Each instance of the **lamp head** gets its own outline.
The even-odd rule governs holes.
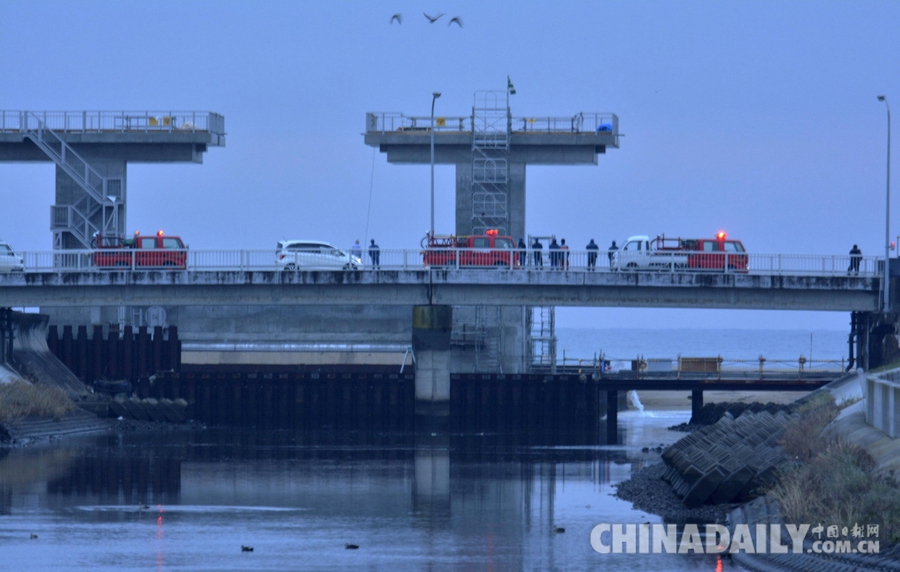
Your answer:
[[[440,97],[441,95],[441,93],[439,92],[433,92],[433,98],[436,99]]]
[[[878,95],[877,98],[880,101],[885,101],[885,99],[886,99],[884,95]]]

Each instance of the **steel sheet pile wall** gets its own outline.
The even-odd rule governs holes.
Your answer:
[[[137,382],[136,393],[139,398],[184,399],[190,404],[190,416],[195,420],[218,425],[316,429],[325,426],[365,429],[393,429],[410,430],[416,428],[414,374],[327,371],[285,372],[201,372],[192,372],[159,372],[152,382],[145,378]],[[568,376],[456,374],[452,376],[449,427],[452,431],[568,432],[597,437],[600,430],[599,421],[604,393],[596,382],[576,375]]]
[[[451,405],[450,418],[451,426],[459,430],[515,430],[541,432],[568,432],[594,434],[598,433],[601,410],[605,405],[605,390],[601,391],[598,383],[589,376],[577,375],[481,374],[452,374],[451,379]]]
[[[192,419],[207,423],[222,425],[313,429],[328,425],[353,428],[392,429],[412,429],[414,413],[414,375],[381,373],[301,372],[286,373],[246,372],[184,373],[160,372],[153,381],[140,380],[135,391],[140,398],[183,398],[190,404]]]
[[[61,336],[57,325],[50,325],[47,336],[47,344],[51,352],[59,359],[81,380],[89,385],[96,379],[137,381],[151,376],[160,371],[179,371],[181,367],[181,346],[176,326],[169,326],[166,330],[158,326],[153,328],[152,335],[146,326],[139,327],[136,335],[132,326],[124,326],[120,333],[117,325],[111,325],[105,338],[103,325],[94,325],[88,338],[88,327],[83,325],[77,327],[77,331],[73,336],[73,326],[64,325]]]

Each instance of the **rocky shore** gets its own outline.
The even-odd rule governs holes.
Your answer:
[[[196,422],[172,423],[129,419],[101,418],[87,411],[76,410],[59,419],[40,417],[31,417],[0,425],[0,447],[23,447],[44,442],[49,442],[66,437],[90,434],[100,434],[110,432],[159,432],[192,431],[205,429],[205,425]]]
[[[728,513],[739,505],[735,504],[706,505],[695,508],[687,508],[670,486],[661,479],[667,467],[661,462],[642,469],[633,474],[631,478],[618,484],[616,497],[633,503],[635,508],[660,516],[665,521],[671,523],[724,523]]]

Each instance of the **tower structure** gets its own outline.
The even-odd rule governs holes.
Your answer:
[[[202,162],[203,153],[211,146],[225,146],[224,118],[217,113],[194,111],[184,112],[162,111],[78,111],[72,112],[0,111],[0,162],[53,162],[56,167],[56,201],[51,207],[50,225],[55,250],[93,248],[96,235],[121,237],[126,234],[127,190],[127,163],[132,162],[158,163],[169,162]]]
[[[526,165],[573,165],[598,164],[598,156],[619,145],[618,117],[612,113],[581,112],[566,116],[513,116],[509,105],[510,83],[506,91],[476,91],[471,115],[436,118],[434,128],[434,162],[456,165],[456,202],[455,235],[481,234],[490,227],[514,238],[527,236],[525,198]],[[552,308],[533,313],[525,309],[502,308],[495,312],[488,308],[454,308],[454,328],[460,328],[454,339],[467,340],[466,332],[477,332],[471,367],[477,371],[484,367],[506,372],[521,371],[528,361],[540,362],[554,355]],[[365,144],[378,148],[391,164],[428,164],[431,160],[431,117],[379,112],[366,114]],[[479,355],[479,350],[490,351],[491,355]],[[540,332],[535,339],[531,331],[536,328]],[[538,350],[548,355],[532,355]]]

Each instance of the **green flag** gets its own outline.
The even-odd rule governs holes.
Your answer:
[[[508,91],[510,95],[515,95],[516,93],[515,89],[512,82],[511,81],[509,76],[507,77],[508,81]]]

